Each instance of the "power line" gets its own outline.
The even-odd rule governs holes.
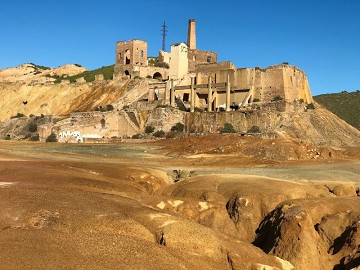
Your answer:
[[[167,27],[165,23],[165,20],[164,23],[163,23],[161,31],[162,31],[162,50],[165,51],[166,51],[166,38],[167,34],[165,34],[169,31],[167,31]]]

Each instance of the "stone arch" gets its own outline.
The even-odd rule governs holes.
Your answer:
[[[162,80],[162,74],[159,72],[155,72],[153,76],[154,79]]]

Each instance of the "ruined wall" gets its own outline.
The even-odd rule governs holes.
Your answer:
[[[139,129],[129,115],[125,112],[101,112],[93,111],[95,112],[77,113],[71,114],[70,118],[60,121],[53,125],[45,125],[40,127],[39,130],[40,140],[43,142],[52,131],[57,135],[59,142],[85,142],[88,140],[92,140],[116,137],[121,138],[126,137],[130,137],[135,134],[138,133]]]
[[[208,82],[208,78],[210,75],[213,83],[225,82],[228,74],[230,78],[231,88],[232,91],[249,89],[251,92],[252,98],[256,98],[263,102],[271,102],[277,95],[289,102],[301,99],[308,103],[312,103],[313,101],[306,75],[303,71],[296,67],[287,65],[282,65],[272,66],[265,69],[259,68],[241,68],[235,70],[233,65],[229,62],[212,64],[198,66],[196,76],[197,84],[204,84]]]
[[[116,58],[114,70],[115,76],[120,76],[127,75],[132,76],[132,70],[134,66],[148,66],[147,53],[147,42],[142,40],[132,40],[130,41],[121,41],[116,43]]]
[[[155,131],[162,130],[166,132],[169,132],[172,126],[173,127],[176,123],[181,122],[179,123],[184,123],[186,113],[174,108],[157,108],[151,112],[147,120],[146,125],[155,127]]]
[[[196,69],[196,65],[200,64],[209,63],[216,63],[217,61],[217,53],[213,52],[200,50],[194,49],[188,49],[188,60],[189,70],[190,72],[194,72]]]
[[[189,113],[186,120],[186,125],[190,132],[199,133],[216,133],[220,131],[223,127],[225,123],[231,123],[237,132],[241,132],[245,133],[253,126],[259,126],[263,132],[268,132],[273,130],[283,120],[283,116],[276,111],[255,111],[243,112],[235,111],[233,112],[220,112],[198,113],[200,112]]]

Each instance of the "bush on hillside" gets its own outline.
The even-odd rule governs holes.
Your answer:
[[[155,128],[152,126],[146,126],[145,128],[145,132],[146,134],[150,134],[153,133]]]
[[[154,137],[161,138],[165,136],[165,132],[163,130],[159,130],[154,133],[153,134]]]
[[[57,138],[55,133],[52,132],[46,139],[46,142],[57,142]]]
[[[230,123],[225,123],[223,127],[220,131],[220,133],[236,133],[236,132],[232,124]]]
[[[32,122],[30,124],[29,122],[28,128],[30,132],[36,132],[37,130],[37,124]]]
[[[255,126],[253,126],[246,132],[249,133],[261,133],[261,131],[260,127],[253,125]]]
[[[182,132],[183,132],[184,128],[184,124],[183,124],[179,122],[177,123],[172,127],[171,126],[171,131]]]

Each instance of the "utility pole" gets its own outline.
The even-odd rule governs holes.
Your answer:
[[[165,23],[165,20],[162,26],[161,33],[162,31],[162,50],[165,51],[166,51],[166,38],[167,34],[165,34],[169,31],[167,31],[167,27]]]

